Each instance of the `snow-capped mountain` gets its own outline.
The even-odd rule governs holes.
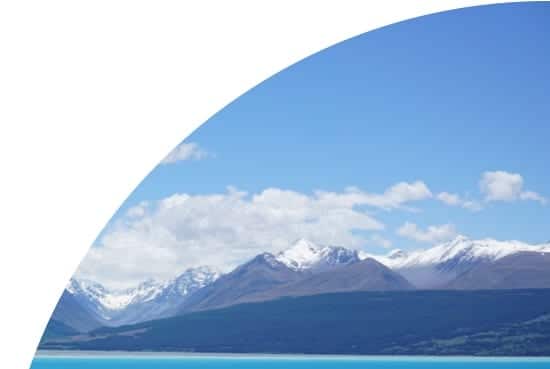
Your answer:
[[[384,256],[360,253],[360,258],[372,257],[401,274],[418,287],[423,288],[434,288],[443,286],[460,275],[480,264],[494,262],[506,256],[523,252],[550,253],[550,244],[532,245],[517,241],[499,241],[491,239],[472,240],[463,236],[459,236],[453,240],[428,249],[408,252],[401,250],[395,250]]]
[[[67,287],[67,291],[72,294],[85,297],[95,304],[99,305],[103,311],[107,312],[120,310],[125,308],[129,305],[154,299],[165,288],[164,284],[155,281],[151,279],[143,282],[136,287],[120,290],[114,290],[108,289],[99,283],[84,279],[72,279]]]
[[[133,323],[141,321],[165,317],[171,311],[176,309],[188,297],[199,289],[212,283],[220,276],[220,272],[204,266],[186,270],[184,273],[173,279],[161,282],[150,279],[133,288],[119,290],[109,289],[96,282],[83,279],[72,279],[66,289],[68,293],[74,296],[80,304],[102,318],[105,325],[116,325]]]
[[[121,290],[111,290],[94,281],[73,279],[67,287],[65,299],[60,300],[60,304],[68,300],[72,305],[66,308],[59,306],[58,320],[64,323],[62,312],[79,312],[73,305],[75,301],[94,319],[92,326],[96,324],[114,326],[168,317],[189,311],[210,309],[246,302],[266,300],[294,294],[310,294],[364,289],[393,290],[413,288],[429,289],[476,288],[484,277],[486,286],[492,286],[494,281],[499,280],[498,288],[511,288],[516,285],[528,288],[546,285],[548,277],[545,268],[550,262],[550,244],[532,245],[517,241],[499,241],[491,239],[473,240],[460,236],[453,240],[428,249],[411,251],[395,250],[386,255],[375,255],[338,246],[321,246],[304,239],[298,240],[289,248],[276,254],[262,253],[224,275],[207,267],[192,268],[175,278],[164,282],[148,280],[133,288]],[[515,281],[521,280],[521,284],[508,283],[510,266],[519,274],[513,276]],[[372,258],[378,263],[365,262]]]
[[[335,292],[407,290],[415,288],[400,275],[373,259],[360,260],[357,251],[335,246],[320,246],[306,240],[302,239],[294,243],[292,247],[275,255],[265,252],[258,255],[221,277],[214,283],[200,290],[184,303],[179,313],[216,309],[238,304],[271,300],[287,296],[301,296]]]
[[[276,260],[284,264],[293,271],[303,271],[308,270],[315,271],[319,271],[339,265],[345,265],[359,261],[359,256],[357,251],[337,246],[319,246],[310,241],[304,239],[300,239],[294,243],[292,247],[279,253],[275,257]]]

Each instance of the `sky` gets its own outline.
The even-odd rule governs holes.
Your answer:
[[[442,13],[409,20],[360,35],[315,54],[269,78],[218,112],[164,158],[133,192],[98,237],[77,274],[114,286],[130,285],[146,278],[168,278],[191,266],[210,265],[226,270],[259,253],[280,251],[300,237],[321,244],[340,245],[381,254],[396,248],[407,250],[429,247],[461,235],[473,238],[489,238],[539,243],[550,241],[550,103],[550,3],[527,3],[478,7]]]

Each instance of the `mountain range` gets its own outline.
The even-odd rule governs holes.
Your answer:
[[[62,322],[79,331],[87,331],[98,326],[117,326],[147,320],[157,319],[173,315],[178,312],[178,306],[197,291],[215,281],[221,275],[217,270],[204,266],[189,269],[177,277],[167,281],[159,282],[148,280],[135,287],[121,290],[111,290],[96,282],[86,280],[72,279],[63,294],[51,318]],[[86,319],[81,318],[85,313],[94,324],[85,323]]]
[[[298,240],[292,247],[277,254],[261,253],[225,275],[207,266],[189,269],[169,281],[160,282],[148,280],[133,288],[121,290],[111,290],[93,281],[72,279],[63,294],[52,316],[46,336],[56,337],[66,332],[90,332],[102,326],[116,327],[196,312],[224,308],[240,304],[269,301],[291,296],[310,296],[331,293],[340,293],[378,291],[443,290],[509,289],[526,288],[550,288],[550,244],[532,245],[515,241],[473,240],[463,237],[457,238],[429,249],[410,252],[395,250],[386,255],[375,255],[338,246],[321,246],[304,239]]]
[[[225,353],[252,353],[382,355],[430,355],[531,356],[550,356],[550,289],[515,290],[431,290],[344,292],[282,298],[260,302],[238,304],[223,308],[192,312],[164,319],[150,321],[128,326],[99,328],[89,333],[68,337],[53,337],[41,344],[40,349],[61,350],[139,351]]]

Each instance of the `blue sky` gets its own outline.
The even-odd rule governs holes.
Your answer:
[[[387,240],[386,247],[408,249],[429,246],[430,242],[400,229],[407,223],[413,223],[429,240],[428,227],[449,225],[454,233],[476,238],[516,239],[533,243],[550,240],[550,204],[544,201],[550,197],[550,176],[549,172],[550,140],[550,4],[532,3],[471,8],[418,18],[366,33],[320,52],[271,77],[223,109],[184,141],[195,145],[195,157],[160,165],[150,173],[122,206],[111,223],[129,222],[127,212],[145,201],[149,204],[143,215],[154,211],[156,202],[178,193],[190,196],[226,194],[228,185],[234,187],[233,191],[246,191],[243,202],[269,188],[291,191],[313,197],[318,190],[344,195],[351,185],[364,195],[381,194],[400,182],[425,184],[431,195],[391,208],[373,205],[369,199],[353,206],[355,210],[363,212],[382,224],[384,229],[352,229],[365,241],[354,246],[382,254],[388,250],[372,238]],[[460,196],[452,206],[437,198],[442,192]],[[476,206],[474,210],[462,207],[467,202]],[[484,190],[479,185],[487,171]]]

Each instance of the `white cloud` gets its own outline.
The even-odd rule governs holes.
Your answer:
[[[481,205],[477,201],[464,199],[460,195],[446,192],[442,192],[437,194],[436,198],[447,205],[452,206],[456,206],[464,208],[473,211],[478,211],[482,209]]]
[[[136,218],[144,216],[146,211],[149,204],[147,201],[143,201],[139,203],[139,204],[132,207],[127,210],[126,215],[127,217],[132,218]]]
[[[478,202],[473,200],[463,200],[462,204],[460,205],[464,208],[473,211],[479,211],[483,209],[482,205]]]
[[[459,195],[446,192],[442,192],[437,195],[437,199],[443,202],[448,205],[453,206],[457,206],[461,204],[461,200]]]
[[[458,235],[453,224],[434,225],[430,226],[425,230],[420,229],[415,223],[406,222],[397,230],[397,234],[403,237],[415,240],[416,241],[430,243],[436,243],[446,241],[454,238]]]
[[[493,172],[484,172],[480,181],[480,187],[481,191],[485,196],[486,201],[513,201],[519,198],[523,185],[523,179],[521,175],[502,171],[495,171]]]
[[[520,199],[523,200],[528,200],[537,201],[543,205],[547,204],[548,200],[546,198],[539,194],[535,192],[531,191],[525,191],[520,194]]]
[[[384,248],[391,248],[393,244],[392,241],[383,237],[378,234],[374,234],[369,238],[370,242],[371,243],[377,246],[380,246]]]
[[[180,161],[193,160],[198,160],[203,159],[209,156],[209,153],[203,149],[196,143],[189,142],[191,143],[182,143],[175,147],[161,162],[161,164],[170,164],[175,163]]]
[[[381,194],[370,193],[362,191],[354,187],[347,188],[344,193],[340,193],[317,191],[316,194],[322,202],[327,204],[354,205],[367,205],[388,210],[401,208],[407,203],[427,199],[432,197],[432,193],[424,182],[420,181],[416,181],[412,183],[401,182],[394,185],[386,190]]]
[[[547,201],[545,197],[533,191],[524,191],[523,188],[524,181],[522,176],[517,173],[511,173],[503,171],[484,172],[480,181],[480,190],[485,197],[485,201],[505,201],[509,202],[519,200],[528,200],[537,201],[543,204]]]
[[[263,251],[277,252],[290,246],[296,239],[304,237],[320,244],[332,244],[358,248],[369,241],[369,231],[381,231],[385,226],[363,209],[359,209],[355,206],[362,203],[349,199],[351,193],[333,194],[339,201],[328,201],[327,196],[319,193],[311,195],[274,188],[270,188],[255,194],[249,194],[230,188],[225,193],[205,195],[176,194],[146,206],[139,206],[128,211],[128,215],[116,221],[90,250],[79,269],[77,276],[94,279],[111,287],[122,287],[132,285],[146,278],[168,278],[192,266],[209,265],[226,270]]]

